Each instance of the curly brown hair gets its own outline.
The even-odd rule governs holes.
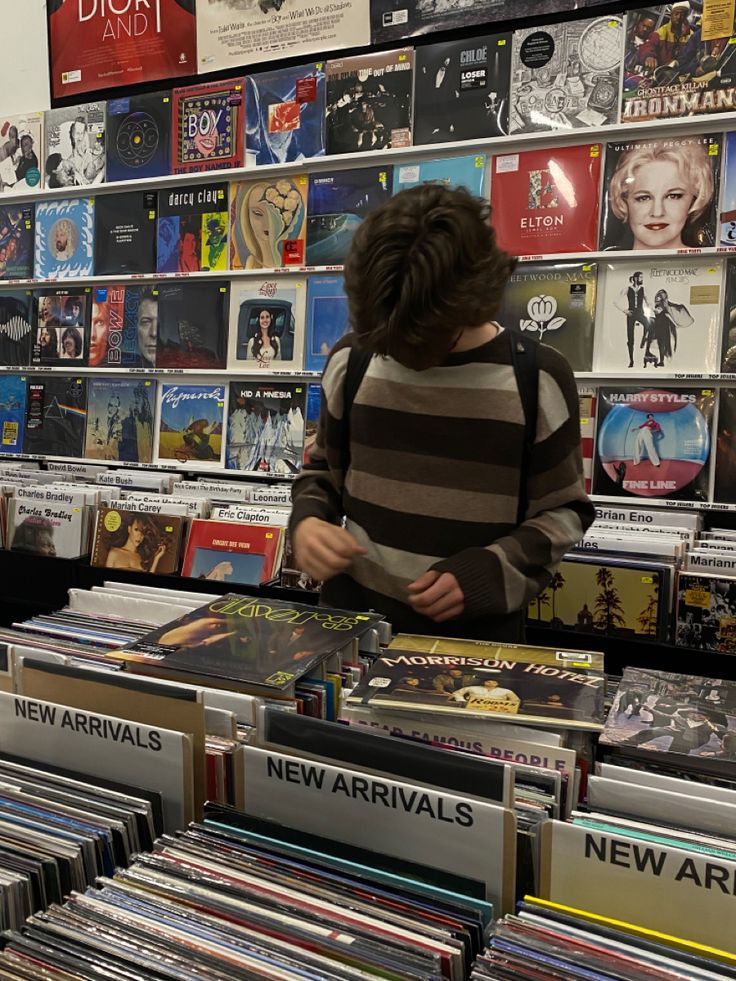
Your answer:
[[[357,230],[345,265],[344,278],[352,325],[362,348],[374,354],[389,356],[413,370],[423,370],[441,364],[464,328],[478,327],[493,319],[517,260],[497,247],[488,203],[462,188],[451,189],[440,183],[428,183],[403,191],[369,215]]]

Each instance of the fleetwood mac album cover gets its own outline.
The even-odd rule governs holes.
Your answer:
[[[24,376],[7,374],[0,377],[0,452],[4,455],[11,454],[18,454],[22,452],[27,390],[27,382]]]
[[[16,206],[0,204],[0,281],[7,279],[29,279],[33,277],[34,268],[35,222],[35,206],[31,204],[24,204]]]
[[[42,172],[40,165],[44,155],[43,136],[43,112],[30,112],[20,115],[0,116],[0,193],[25,192],[42,187]]]
[[[55,279],[89,277],[94,274],[94,228],[95,200],[90,198],[41,201],[36,205],[35,248],[34,268],[36,279]]]
[[[310,276],[308,281],[307,296],[307,333],[305,363],[305,370],[310,371],[321,372],[324,368],[329,354],[334,346],[350,329],[348,302],[344,289],[343,276],[335,275]]]
[[[0,290],[0,364],[7,366],[30,366],[32,348],[35,337],[34,310],[34,297],[30,290]]]
[[[715,401],[714,390],[643,388],[600,389],[598,394],[596,457],[593,491],[604,496],[655,498],[702,501],[709,500],[709,463],[712,443],[711,432]]]
[[[225,182],[181,187],[159,192],[158,200],[157,247],[157,272],[177,272],[190,273],[204,271],[225,271],[227,267],[229,227],[228,186]]]
[[[238,280],[233,283],[233,297],[231,309],[230,349],[228,367],[241,373],[256,370],[302,370],[305,327],[305,311],[307,300],[307,280],[299,278],[282,276],[277,279]]]
[[[83,458],[87,411],[87,378],[69,377],[48,374],[43,376],[30,376],[27,381],[26,420],[23,448],[25,453],[34,455]]]
[[[84,457],[96,460],[111,460],[149,464],[152,459],[156,383],[149,379],[92,378],[89,383],[87,423]]]
[[[36,328],[31,362],[35,365],[66,365],[72,369],[86,365],[86,354],[92,298],[92,288],[78,287],[76,289],[46,288],[36,293]]]
[[[405,189],[429,182],[441,183],[449,187],[464,187],[474,195],[479,196],[483,194],[486,172],[487,158],[482,155],[465,156],[423,161],[404,165],[398,164],[393,166],[393,193],[396,194]]]
[[[87,187],[100,184],[105,180],[105,102],[95,102],[66,108],[48,110],[45,114],[44,134],[45,138],[44,169],[44,185],[49,188],[74,187]]]
[[[295,476],[301,468],[304,454],[305,412],[306,408],[306,385],[302,383],[282,383],[277,379],[268,381],[231,382],[230,393],[226,463],[228,469],[267,475]]]
[[[309,179],[306,175],[277,177],[238,182],[231,184],[231,224],[230,269],[266,269],[304,265],[307,222],[307,202]]]
[[[171,92],[167,91],[115,98],[108,101],[106,121],[107,134],[106,181],[122,181],[169,175],[170,171],[171,156],[172,106]]]
[[[160,389],[160,415],[157,451],[157,460],[175,460],[179,463],[212,468],[221,466],[223,443],[225,389],[221,386],[161,384]]]
[[[323,62],[252,74],[245,79],[246,104],[245,123],[245,141],[246,167],[299,161],[325,155],[326,78]]]
[[[173,89],[172,119],[173,123],[172,156],[172,174],[239,168],[243,166],[243,143],[245,106],[244,101],[244,78],[239,78]]]
[[[366,215],[372,210],[390,199],[392,192],[392,166],[378,168],[366,168],[338,171],[333,174],[315,174],[310,178],[307,229],[307,264],[312,265],[341,265],[345,260],[355,232]]]
[[[157,196],[155,192],[136,191],[99,195],[95,202],[95,275],[127,275],[155,272],[156,266],[157,225]]]
[[[230,286],[228,282],[190,282],[181,283],[160,283],[155,290],[158,302],[158,321],[156,363],[156,368],[196,368],[217,370],[226,368]]]

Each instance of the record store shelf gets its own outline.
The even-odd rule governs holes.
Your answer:
[[[630,496],[611,496],[590,494],[590,499],[596,504],[617,505],[623,508],[635,506],[640,507],[647,507],[666,508],[678,510],[736,513],[736,503],[708,502],[672,499],[646,498]]]
[[[23,374],[37,374],[58,373],[68,375],[97,375],[115,378],[126,374],[149,377],[172,376],[193,376],[211,378],[244,379],[253,380],[263,379],[267,381],[275,377],[286,379],[290,378],[298,380],[313,381],[321,378],[321,372],[301,370],[274,370],[270,368],[258,371],[244,371],[236,369],[184,368],[153,368],[108,366],[104,367],[76,367],[71,363],[67,365],[34,365],[22,366],[0,365],[0,373]]]

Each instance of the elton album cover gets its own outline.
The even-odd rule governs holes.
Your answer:
[[[295,476],[301,468],[304,455],[305,421],[307,385],[303,383],[283,383],[276,379],[232,382],[230,386],[226,464],[227,469],[259,474],[279,476]]]
[[[0,365],[24,367],[30,365],[33,343],[35,338],[34,299],[30,290],[0,290]]]
[[[83,457],[87,410],[87,379],[73,376],[68,377],[48,374],[41,376],[29,376],[27,382],[26,418],[23,448],[25,454],[48,456],[75,457]]]
[[[26,406],[27,390],[27,381],[25,376],[8,374],[0,376],[0,455],[10,455],[22,453]]]
[[[230,288],[230,283],[222,281],[208,282],[191,281],[182,283],[160,283],[154,290],[158,303],[158,322],[156,360],[156,368],[196,368],[217,370],[226,368]]]
[[[74,289],[52,288],[39,290],[35,295],[36,317],[35,335],[32,350],[32,361],[33,365],[66,366],[72,369],[86,365],[92,298],[92,289],[88,287],[78,287]]]
[[[230,343],[228,367],[242,374],[254,371],[302,371],[304,359],[305,312],[307,300],[307,280],[299,277],[280,276],[272,279],[243,279],[234,281],[232,287]]]
[[[95,275],[128,275],[156,272],[157,218],[157,196],[155,192],[130,192],[99,195],[95,203]]]
[[[677,579],[676,608],[676,642],[679,646],[736,655],[736,583],[733,578],[697,572],[679,572]]]
[[[106,169],[107,181],[123,181],[169,175],[171,163],[172,102],[170,91],[117,97],[108,101],[106,121],[107,135]]]
[[[85,457],[94,460],[110,460],[148,464],[152,462],[153,436],[156,385],[155,381],[148,379],[110,378],[93,378],[89,380]]]
[[[158,198],[157,247],[156,272],[193,273],[203,271],[223,271],[227,270],[229,226],[228,183],[216,182],[180,187],[176,189],[159,191]]]
[[[307,296],[307,329],[305,367],[307,371],[321,372],[324,368],[329,354],[334,345],[350,330],[348,302],[344,290],[343,277],[337,274],[329,275],[310,276],[308,281]]]
[[[0,194],[19,192],[23,193],[43,187],[41,163],[44,154],[43,135],[43,112],[29,112],[24,114],[0,116]]]
[[[223,386],[209,385],[179,385],[161,384],[160,389],[159,429],[157,437],[157,460],[162,461],[174,460],[181,464],[200,465],[204,468],[217,468],[221,467],[225,405],[225,390]]]
[[[158,299],[156,287],[152,285],[126,285],[101,286],[93,288],[88,361],[89,367],[119,368],[155,367],[156,357],[158,314]]]
[[[247,166],[258,166],[299,161],[325,155],[326,78],[323,62],[290,67],[285,67],[249,75],[245,80],[246,103],[245,124],[245,149]]]
[[[239,78],[175,88],[172,95],[172,122],[173,128],[171,173],[178,174],[239,168],[243,166],[244,154],[244,78]]]
[[[105,181],[105,102],[95,102],[46,111],[44,121],[45,152],[44,157],[44,185],[48,188],[77,187],[88,187],[100,184]]]
[[[31,203],[18,205],[0,204],[0,280],[18,279],[23,280],[32,278],[34,273],[35,221],[35,206]]]
[[[306,252],[308,265],[342,265],[346,257],[354,234],[364,218],[370,211],[389,200],[392,193],[392,166],[384,167],[352,169],[329,174],[321,173],[312,175],[309,184],[309,197]]]
[[[94,275],[94,228],[95,200],[90,198],[43,201],[37,203],[36,209],[34,273],[37,279],[54,279],[87,277]]]
[[[101,507],[98,512],[90,565],[110,569],[143,572],[160,575],[171,575],[178,571],[185,525],[185,519],[179,516],[142,513]]]
[[[231,228],[230,269],[269,269],[304,265],[307,224],[307,202],[309,179],[305,174],[235,182],[231,184]]]

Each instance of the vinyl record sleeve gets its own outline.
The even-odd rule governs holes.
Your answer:
[[[91,378],[89,382],[88,399],[88,411],[84,457],[94,460],[112,460],[147,464],[152,462],[152,455],[156,383],[149,379]]]
[[[721,371],[729,373],[736,373],[736,260],[730,257],[726,262],[725,287],[725,306],[723,318],[723,335]]]
[[[309,179],[306,175],[266,178],[232,183],[230,215],[231,226],[230,249],[230,269],[267,269],[304,265],[307,228],[307,206]]]
[[[243,167],[244,153],[244,78],[237,78],[173,89],[172,96],[172,122],[173,128],[171,173],[177,174],[238,168]]]
[[[168,575],[176,573],[179,565],[184,519],[178,516],[141,514],[103,507],[98,510],[91,565],[100,567]]]
[[[596,263],[526,263],[517,265],[503,294],[502,305],[495,319],[505,327],[520,331],[556,349],[567,359],[573,371],[588,371],[592,370],[594,327],[595,329],[598,267]]]
[[[256,526],[234,522],[195,519],[191,522],[181,575],[205,581],[210,580],[255,585],[270,581],[278,573],[277,564],[284,530],[278,527]]]
[[[0,364],[8,366],[28,366],[31,362],[32,345],[35,338],[34,305],[34,297],[30,290],[0,290]]]
[[[487,162],[487,158],[481,154],[424,161],[411,164],[393,166],[393,195],[401,191],[427,182],[440,183],[450,188],[463,187],[476,196],[483,195]]]
[[[324,63],[320,62],[252,74],[245,79],[246,104],[245,139],[246,167],[299,161],[324,155],[326,151],[325,142],[326,83]]]
[[[242,279],[233,282],[228,367],[240,373],[258,371],[302,370],[304,359],[305,316],[307,297],[307,279],[283,276],[275,279]]]
[[[47,110],[44,120],[44,185],[48,188],[73,187],[87,187],[102,183],[105,179],[105,102],[93,102],[67,108]]]
[[[362,152],[412,146],[412,135],[414,72],[414,51],[410,47],[394,51],[366,54],[327,62],[327,153],[332,154]]]
[[[106,127],[107,131],[106,168],[107,181],[123,181],[169,175],[171,168],[172,102],[170,91],[118,97],[107,102]]]
[[[578,385],[578,397],[581,433],[581,446],[586,493],[590,494],[592,489],[592,482],[594,463],[594,454],[598,390],[594,387]]]
[[[230,288],[230,283],[222,281],[204,282],[191,281],[183,283],[160,283],[153,291],[158,303],[158,324],[156,358],[156,368],[196,368],[217,370],[226,368]]]
[[[676,643],[680,646],[731,654],[736,653],[736,586],[733,578],[696,572],[679,572],[677,579],[676,608]]]
[[[493,157],[491,184],[492,219],[499,247],[515,255],[539,255],[596,250],[598,220],[602,146],[597,143],[544,150],[533,150]]]
[[[0,116],[0,193],[28,192],[42,187],[42,174],[41,163],[44,155],[43,132],[43,113],[34,112],[18,115]]]
[[[35,224],[35,206],[31,204],[14,205],[10,204],[0,204],[0,281],[11,279],[32,279],[34,272]]]
[[[9,503],[9,516],[8,537],[11,550],[37,555],[54,556],[62,558],[76,558],[87,552],[84,534],[86,519],[81,507],[60,503],[46,505],[31,501],[23,501],[15,499]]]
[[[390,199],[392,184],[392,166],[380,168],[364,168],[346,171],[338,171],[333,174],[315,174],[310,178],[307,229],[307,264],[312,265],[339,265],[343,263],[351,246],[353,235],[367,213]]]
[[[40,201],[36,206],[35,253],[34,267],[36,279],[78,278],[94,275],[94,227],[95,201],[91,198]]]
[[[90,367],[116,368],[155,367],[156,355],[158,316],[158,299],[155,286],[126,285],[100,286],[93,288],[88,363]]]
[[[511,132],[536,132],[548,130],[596,127],[618,123],[619,112],[621,64],[624,36],[624,25],[621,17],[609,16],[525,28],[514,32],[511,72]]]
[[[308,385],[307,394],[305,425],[304,462],[306,463],[310,462],[310,451],[316,440],[321,407],[321,384],[312,383]],[[295,564],[295,557],[292,556],[292,565]]]
[[[621,497],[633,496],[702,501],[709,500],[709,467],[712,419],[715,405],[714,390],[634,388],[600,388],[598,394],[598,413],[596,443],[596,457],[593,489],[596,494]]]
[[[343,277],[339,275],[309,276],[307,291],[307,331],[305,361],[305,370],[322,372],[332,347],[350,330],[348,302],[344,289]]]
[[[719,398],[718,430],[717,435],[715,472],[713,498],[718,503],[736,503],[736,391],[732,388],[721,388]]]
[[[95,275],[128,275],[156,272],[157,216],[157,196],[155,192],[134,192],[99,195],[95,202]]]
[[[157,232],[157,272],[170,272],[191,273],[203,271],[223,271],[227,269],[229,227],[228,198],[228,185],[224,183],[207,183],[159,192]]]
[[[306,383],[282,383],[279,379],[230,382],[230,392],[226,462],[227,469],[279,476],[294,476],[300,471],[303,462],[306,401]]]
[[[509,119],[509,88],[511,53],[511,34],[496,34],[421,46],[416,51],[414,107],[414,144],[427,144],[469,140],[507,135]]]
[[[35,455],[70,457],[82,457],[87,413],[87,379],[54,375],[28,376],[27,385],[26,422],[23,448],[25,453]]]
[[[161,384],[160,389],[160,403],[159,430],[157,434],[157,460],[175,460],[180,463],[197,464],[206,467],[220,467],[223,447],[223,437],[225,402],[225,389],[221,386]]]
[[[27,391],[27,382],[25,376],[8,374],[0,377],[0,456],[22,453]]]
[[[701,135],[607,143],[601,210],[600,250],[672,250],[715,246],[718,238],[717,220],[722,152],[720,135]]]
[[[76,289],[48,288],[38,291],[35,295],[35,324],[31,362],[35,365],[51,365],[66,366],[72,371],[87,364],[87,355],[92,298],[91,287],[77,287]]]
[[[723,293],[724,263],[721,259],[687,257],[671,260],[617,262],[604,267],[604,297],[596,330],[594,369],[623,379],[628,371],[651,371],[655,382],[657,371],[697,373],[718,372],[721,358],[721,322],[723,314]]]

